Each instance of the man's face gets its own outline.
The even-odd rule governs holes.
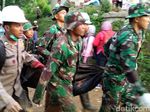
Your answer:
[[[12,24],[8,26],[8,30],[9,34],[13,34],[15,37],[20,38],[23,36],[23,27],[22,23],[10,23]]]
[[[66,10],[62,10],[58,12],[55,16],[56,20],[61,21],[59,22],[64,22],[64,17],[67,13],[67,11]]]
[[[144,30],[148,29],[148,25],[150,24],[150,16],[141,16],[143,17],[139,17],[138,20],[138,26],[139,28]]]
[[[85,35],[87,33],[89,28],[88,24],[84,24],[85,29],[84,27],[85,31]]]
[[[29,30],[24,32],[24,34],[28,39],[33,37],[34,32],[32,28],[30,29]]]
[[[78,26],[72,31],[78,36],[84,36],[86,32],[85,29],[86,31],[85,26],[86,25],[82,24]]]

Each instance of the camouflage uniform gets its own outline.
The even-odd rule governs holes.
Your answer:
[[[104,76],[105,76],[102,82],[103,91],[104,93],[101,107],[100,112],[115,112],[124,111],[120,109],[124,109],[126,112],[128,108],[129,112],[134,112],[140,106],[138,100],[137,102],[138,96],[142,95],[145,91],[145,89],[140,85],[138,77],[137,79],[133,84],[129,82],[127,74],[131,72],[132,73],[136,73],[137,69],[137,58],[140,51],[141,46],[144,40],[144,35],[142,30],[138,35],[135,31],[132,25],[128,24],[129,25],[125,26],[118,32],[112,38],[107,44],[111,41],[109,45],[109,47],[105,47],[105,52],[108,56],[108,60],[106,66],[108,70],[104,72]],[[144,6],[142,5],[134,5],[136,6],[131,6],[129,10],[129,16],[126,18],[132,18],[139,17],[144,15],[148,15]],[[130,78],[132,78],[131,76],[130,74]],[[133,12],[130,11],[134,10],[133,11]],[[137,73],[136,76],[138,75]]]
[[[51,51],[51,55],[50,53],[51,59],[50,64],[50,68],[49,68],[52,75],[52,77],[50,80],[47,88],[48,88],[49,101],[47,102],[48,106],[47,104],[48,107],[46,111],[57,112],[76,112],[76,108],[73,101],[72,92],[72,83],[73,77],[76,71],[76,67],[81,55],[82,42],[81,38],[76,42],[72,41],[72,39],[69,32],[67,32],[66,35],[62,36],[61,38],[57,38],[53,44]],[[84,23],[83,19],[80,13],[71,13],[66,16],[65,19],[67,27],[65,27],[69,30],[72,30],[79,25]]]
[[[25,50],[29,53],[34,53],[35,49],[35,43],[33,42],[33,38],[27,38],[24,34],[24,38]],[[31,23],[29,22],[25,23],[23,26],[24,32],[29,30],[32,29],[33,29],[33,27]]]
[[[62,36],[60,35],[65,35],[63,34],[67,31],[65,29],[58,26],[58,24],[53,24],[44,34],[43,38],[40,39],[38,45],[38,47],[37,48],[41,55],[45,57],[47,59],[50,54],[51,47],[50,49],[51,46],[48,45],[50,45],[50,41],[51,42],[57,38]]]
[[[66,30],[58,25],[57,23],[56,23],[52,25],[44,34],[43,38],[40,39],[38,45],[37,50],[38,48],[38,53],[40,53],[45,59],[43,60],[47,60],[47,59],[50,54],[51,46],[51,42],[52,44],[54,40],[59,37],[65,33],[66,33]],[[52,11],[52,20],[56,20],[54,16],[60,11],[62,10],[66,10],[68,13],[69,8],[65,6],[62,6],[58,4],[56,4],[56,5]]]

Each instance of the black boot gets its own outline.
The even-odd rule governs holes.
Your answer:
[[[90,102],[88,93],[84,93],[86,94],[81,94],[80,97],[81,103],[84,109],[89,110],[93,112],[95,112],[97,109],[93,106],[92,106]]]

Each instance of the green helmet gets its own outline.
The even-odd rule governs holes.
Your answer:
[[[30,22],[26,22],[28,23],[24,23],[23,28],[24,31],[26,31],[34,27],[32,25]]]
[[[132,5],[129,9],[128,13],[129,15],[125,18],[133,18],[147,15],[150,15],[150,4],[148,3],[137,3],[139,4]]]
[[[79,12],[72,12],[68,13],[65,17],[65,28],[69,30],[72,30],[78,26],[82,24],[85,24],[85,19],[81,16],[83,15]]]
[[[52,10],[52,20],[55,20],[55,16],[58,12],[62,10],[66,10],[68,13],[69,9],[69,8],[63,5],[57,4],[56,4],[54,8]]]

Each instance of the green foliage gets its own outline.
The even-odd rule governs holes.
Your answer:
[[[23,8],[23,9],[25,12],[27,19],[30,19],[28,20],[32,21],[36,19],[36,9],[38,5],[41,11],[41,18],[49,15],[50,11],[50,5],[48,0],[30,0],[30,3],[29,0],[25,0],[27,1],[23,3],[25,4],[20,4]]]
[[[90,15],[94,14],[92,13],[97,13],[99,11],[99,7],[96,7],[92,5],[88,5],[90,6],[85,6],[82,10],[86,12]]]
[[[109,1],[110,0],[101,0],[101,9],[100,7],[101,11],[102,11],[106,13],[110,11],[111,11],[111,5]]]
[[[44,8],[42,10],[43,16],[48,16],[50,12],[51,8],[50,10],[50,5],[46,5],[42,7]]]
[[[50,5],[48,0],[35,0],[37,1],[37,5],[40,7],[42,14],[42,16],[47,16],[50,12],[51,8],[50,10]]]
[[[35,8],[34,7],[36,7],[35,3],[34,5],[32,5],[33,8],[32,9],[28,8],[30,7],[30,4],[26,5],[23,7],[23,9],[24,11],[27,19],[31,21],[34,21],[36,19]]]
[[[149,86],[150,78],[150,71],[149,73],[150,69],[150,46],[149,41],[150,43],[150,37],[149,39],[150,35],[150,31],[148,32],[147,30],[146,35],[146,39],[143,46],[142,47],[141,53],[138,61],[139,69],[139,73],[144,86],[149,90],[150,90],[150,84]]]
[[[115,31],[117,31],[123,26],[124,22],[121,20],[116,20],[118,21],[114,21],[112,24],[114,32]]]
[[[101,24],[104,19],[102,15],[103,15],[103,11],[100,10],[101,7],[99,6],[96,7],[92,5],[88,6],[87,6],[82,9],[82,11],[87,12],[89,15],[92,22],[96,27],[96,31],[97,33],[100,29]]]
[[[39,28],[38,31],[39,37],[42,37],[43,33],[51,26],[53,22],[52,22],[51,18],[47,17],[43,17],[45,18],[40,18],[38,21]]]

